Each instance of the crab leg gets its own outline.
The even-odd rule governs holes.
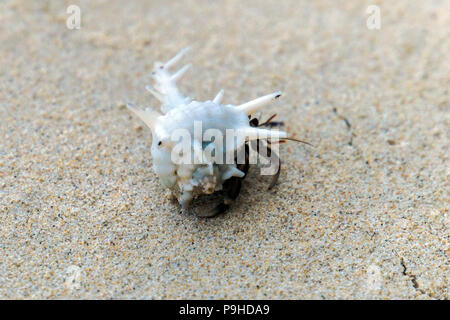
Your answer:
[[[276,157],[278,161],[278,167],[277,171],[273,176],[270,184],[268,188],[268,190],[272,189],[275,185],[279,178],[281,170],[281,161],[279,157],[277,155]],[[270,158],[271,154],[271,149],[268,145],[267,149],[268,151],[268,155]]]

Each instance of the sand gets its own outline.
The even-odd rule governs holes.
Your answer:
[[[381,29],[369,30],[366,25],[368,1],[171,1],[4,1],[0,3],[0,72],[1,76],[0,107],[0,297],[7,299],[181,298],[196,299],[449,299],[449,247],[450,3],[446,1],[375,1],[381,7]],[[261,114],[262,119],[276,112],[292,135],[314,144],[313,148],[292,142],[282,146],[283,169],[277,187],[267,192],[269,180],[253,168],[234,207],[229,213],[210,220],[182,213],[152,171],[151,132],[124,107],[128,101],[140,106],[160,106],[143,87],[151,82],[150,72],[155,60],[166,60],[189,44],[192,50],[184,60],[194,66],[179,83],[181,91],[199,100],[212,99],[221,88],[225,88],[224,102],[236,104],[281,89],[285,95]],[[66,7],[73,3],[81,7],[81,29],[66,28]]]

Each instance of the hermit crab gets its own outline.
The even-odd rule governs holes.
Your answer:
[[[156,62],[152,74],[155,83],[153,87],[145,86],[161,103],[160,112],[150,108],[140,109],[128,103],[127,107],[146,123],[152,133],[151,153],[153,158],[153,168],[164,186],[170,189],[173,195],[179,202],[183,210],[187,210],[195,197],[204,194],[211,194],[222,189],[225,195],[223,201],[212,210],[197,213],[198,216],[211,217],[226,211],[238,196],[241,188],[242,181],[248,173],[253,151],[267,159],[271,159],[275,169],[271,174],[273,178],[269,188],[273,187],[280,173],[280,162],[276,148],[279,143],[296,139],[288,138],[286,132],[272,129],[283,124],[273,121],[274,115],[262,123],[251,115],[263,106],[280,97],[281,93],[276,92],[239,105],[222,104],[223,89],[212,100],[201,102],[190,99],[179,92],[176,82],[191,66],[187,65],[171,75],[169,68],[179,61],[189,48],[185,48],[166,63]]]

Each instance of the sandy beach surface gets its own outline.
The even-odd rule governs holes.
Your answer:
[[[446,1],[154,1],[1,1],[0,5],[0,122],[0,299],[118,298],[147,299],[189,298],[300,299],[449,299],[449,247],[450,3]],[[152,170],[151,131],[124,107],[128,101],[140,106],[160,107],[158,101],[143,88],[152,83],[150,73],[155,60],[165,61],[187,45],[192,49],[183,62],[194,64],[178,85],[184,93],[198,100],[212,99],[221,88],[225,89],[224,103],[238,104],[279,89],[285,94],[262,112],[262,119],[276,112],[292,136],[311,142],[314,147],[288,142],[281,147],[282,171],[277,187],[267,192],[268,180],[254,167],[230,213],[208,220],[181,212]],[[74,4],[81,9],[81,29],[68,29],[66,7]],[[366,8],[373,4],[380,6],[381,29],[368,29]]]

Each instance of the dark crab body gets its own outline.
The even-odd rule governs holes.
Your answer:
[[[237,168],[246,174],[242,177],[233,177],[226,181],[223,187],[225,195],[223,201],[211,211],[200,216],[207,217],[213,217],[226,212],[236,200],[240,193],[243,181],[246,177],[250,168],[249,157],[250,142],[246,142],[244,146],[243,146],[245,154],[245,163],[241,164],[237,164]],[[249,116],[249,124],[253,127],[279,127],[284,125],[284,123],[279,121],[272,121],[278,115],[274,114],[267,120],[263,123],[259,123],[258,118]],[[281,170],[281,161],[278,155],[275,155],[278,162],[277,171],[272,177],[271,181],[268,188],[269,190],[273,188],[278,180]],[[259,139],[255,141],[257,152],[259,152],[259,145],[263,142]],[[272,154],[272,149],[267,145],[267,155],[269,158]],[[277,143],[283,143],[287,140],[281,140]],[[265,141],[270,145],[272,141]],[[238,160],[235,158],[236,164]]]

